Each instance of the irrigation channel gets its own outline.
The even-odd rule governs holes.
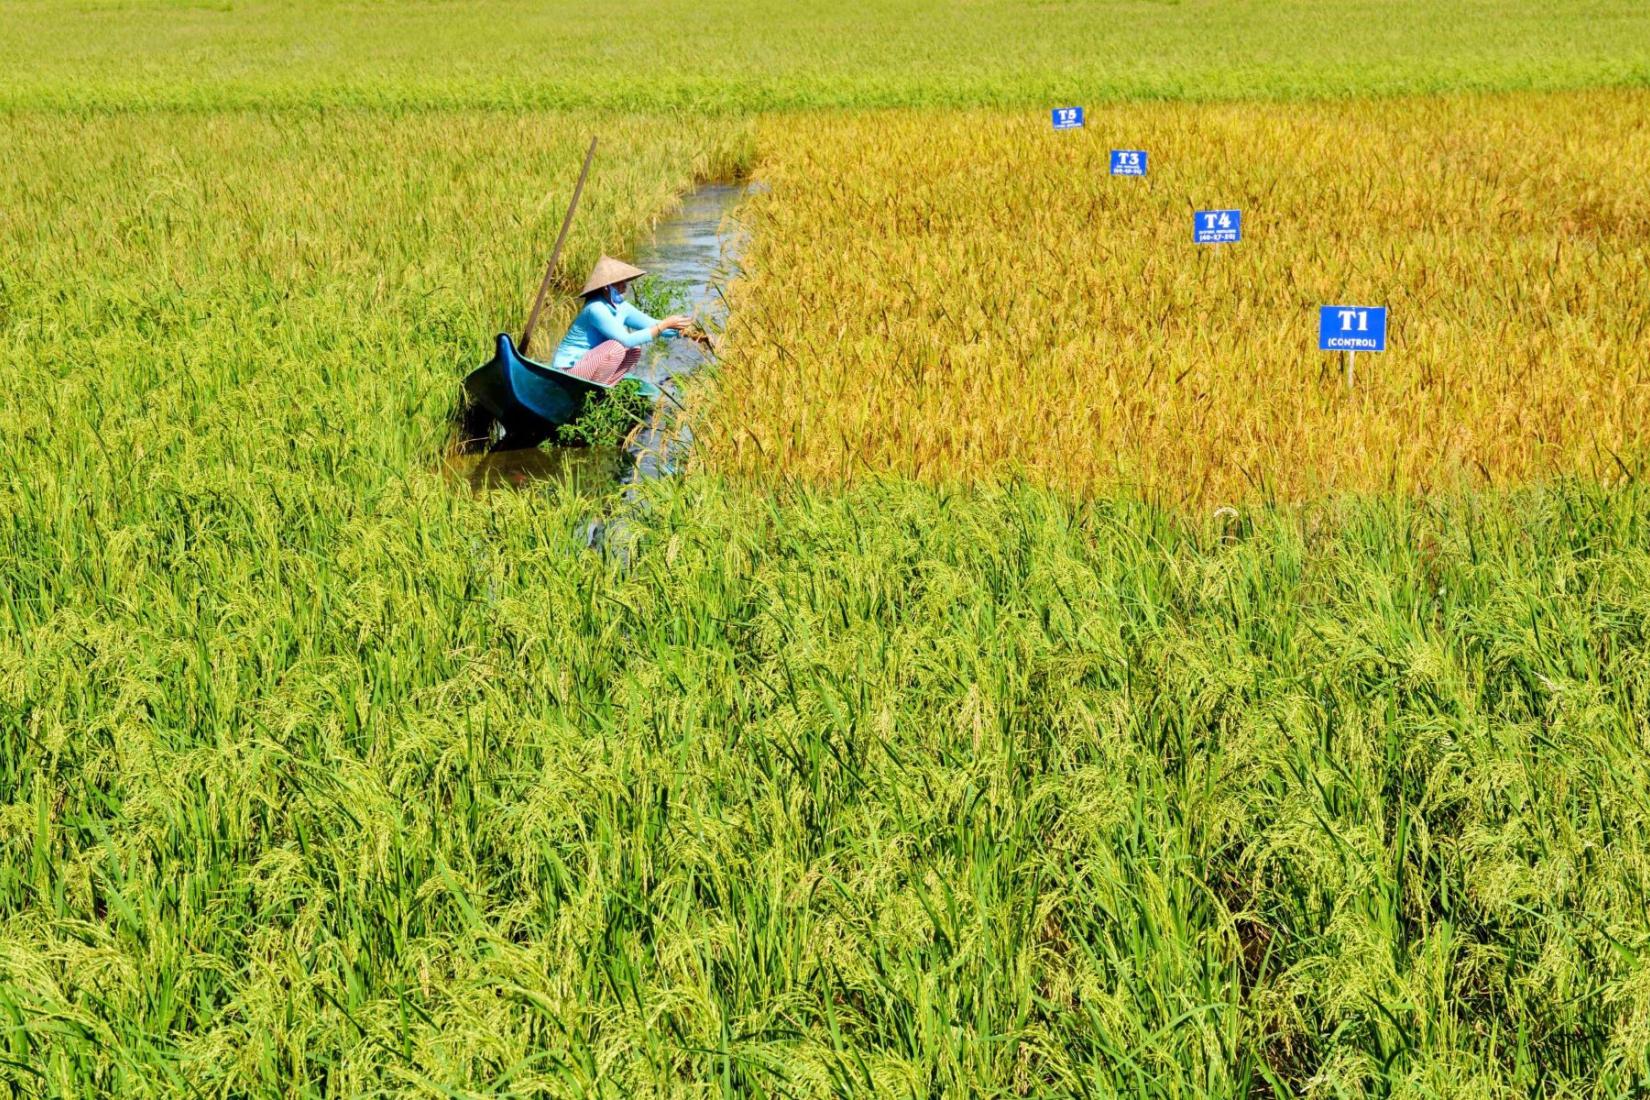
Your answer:
[[[579,491],[595,491],[671,474],[679,468],[692,442],[691,427],[680,418],[676,401],[681,397],[675,382],[704,364],[706,354],[690,339],[666,339],[650,344],[635,375],[658,384],[668,395],[651,424],[638,431],[626,448],[544,446],[472,456],[454,456],[448,468],[475,489],[526,488],[550,480],[563,480]],[[650,244],[641,250],[635,262],[679,297],[680,311],[692,314],[706,331],[719,336],[726,317],[726,305],[719,289],[734,273],[746,236],[729,214],[753,184],[704,184],[686,196],[676,212],[657,226]],[[600,536],[599,523],[592,528],[592,540]]]

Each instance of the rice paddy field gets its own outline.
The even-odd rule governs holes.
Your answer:
[[[687,1096],[1618,1097],[1650,1090],[1650,500],[1642,483],[1650,318],[1650,12],[1628,2],[1057,3],[664,3],[602,14],[566,3],[0,3],[0,957],[0,1083],[18,1096]],[[555,484],[477,493],[444,473],[461,377],[522,319],[590,134],[602,143],[545,331],[553,338],[593,257],[633,247],[697,180],[759,178],[738,216],[752,232],[719,363],[691,393],[697,445],[687,472],[626,497]],[[1353,391],[1312,338],[1316,305],[1360,298],[1392,306],[1392,350],[1360,357]],[[1241,205],[1247,240],[1201,251],[1189,243],[1192,209]],[[1150,148],[1146,179],[1108,177],[1110,147]],[[1086,130],[1050,133],[1049,107],[1086,103]],[[623,515],[622,539],[588,549],[591,515]]]
[[[1028,111],[857,113],[804,127],[782,117],[763,127],[762,179],[770,185],[746,210],[756,230],[724,379],[708,411],[716,467],[832,480],[888,471],[935,480],[978,479],[1008,471],[1083,494],[1122,485],[1174,506],[1221,507],[1252,499],[1296,501],[1339,491],[1434,491],[1579,474],[1607,480],[1638,476],[1650,407],[1650,187],[1650,95],[1635,91],[1275,105],[1175,104],[1095,108],[1083,132],[1059,133]],[[1349,394],[1339,356],[1316,353],[1317,306],[1337,302],[1386,304],[1396,318],[1390,355],[1366,355]],[[1246,239],[1227,246],[1193,244],[1194,210],[1241,207]],[[1111,148],[1147,148],[1155,165],[1146,178],[1108,177]]]

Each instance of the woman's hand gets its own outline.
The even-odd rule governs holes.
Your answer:
[[[686,332],[692,325],[692,319],[684,315],[673,315],[654,324],[650,330],[653,337],[657,338],[667,331],[674,331],[680,334]]]

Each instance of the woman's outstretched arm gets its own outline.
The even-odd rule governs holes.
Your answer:
[[[676,315],[660,320],[651,317],[627,301],[620,303],[617,308],[621,321],[633,327],[644,327],[666,338],[673,338],[690,325],[691,319],[684,315]]]
[[[661,331],[661,325],[626,303],[617,310],[598,303],[593,303],[585,308],[590,312],[591,325],[603,339],[617,341],[627,348],[640,346],[652,341]],[[631,315],[641,318],[641,327],[631,328],[628,323]]]

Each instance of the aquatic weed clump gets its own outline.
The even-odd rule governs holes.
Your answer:
[[[690,312],[692,308],[689,280],[649,274],[636,279],[630,286],[630,297],[635,306],[644,313],[657,318],[663,318],[673,314]]]
[[[654,408],[654,400],[645,394],[639,381],[627,378],[602,391],[593,391],[586,394],[579,417],[575,421],[557,427],[557,440],[564,445],[589,446],[620,446],[635,428],[646,423]]]

